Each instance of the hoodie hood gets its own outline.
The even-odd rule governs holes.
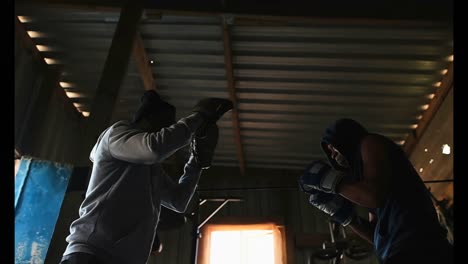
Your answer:
[[[133,116],[132,123],[136,123],[145,118],[149,118],[152,122],[157,116],[156,120],[160,126],[164,127],[169,126],[175,123],[176,109],[174,106],[163,100],[155,90],[149,90],[145,91],[141,98],[141,103],[139,107]]]
[[[345,171],[346,169],[338,164],[331,156],[331,152],[328,150],[327,145],[330,144],[334,146],[346,159],[350,166],[352,171],[356,171],[360,166],[360,143],[365,136],[369,134],[367,130],[355,120],[344,118],[335,121],[326,128],[321,141],[321,146],[327,157],[331,165],[337,170]]]
[[[98,151],[97,151],[99,146],[102,142],[102,139],[107,131],[110,130],[111,127],[109,127],[103,131],[98,138],[95,144],[92,149],[89,157],[90,161],[94,163],[94,161],[97,155],[98,155]],[[120,121],[115,124],[123,123],[122,122],[124,121]]]

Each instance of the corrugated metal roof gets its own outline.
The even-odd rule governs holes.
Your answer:
[[[447,57],[453,52],[451,25],[433,23],[419,24],[396,24],[364,22],[348,24],[344,22],[330,24],[299,21],[290,25],[273,26],[263,25],[237,25],[235,18],[231,30],[233,65],[241,131],[247,167],[261,167],[301,169],[313,158],[322,157],[319,140],[326,125],[340,117],[354,118],[372,131],[386,135],[396,141],[404,140],[423,111],[422,106],[429,103],[428,95],[435,91],[434,83],[439,82],[448,63]],[[155,62],[152,66],[158,89],[164,98],[176,106],[178,118],[187,115],[194,104],[203,97],[218,97],[229,98],[224,66],[222,18],[217,16],[164,16],[148,17],[141,22],[140,31],[149,58]],[[86,97],[74,99],[88,112],[105,61],[119,14],[114,12],[91,12],[38,8],[31,10],[19,8],[16,15],[29,16],[31,21],[24,24],[28,30],[41,32],[45,36],[33,39],[36,43],[51,48],[43,54],[65,65],[64,81],[74,83],[73,91],[83,93]],[[144,88],[132,59],[112,119],[129,118],[138,105],[139,98]],[[221,134],[214,163],[225,166],[238,166],[231,115],[225,115],[219,124]]]
[[[140,27],[141,36],[144,42],[148,56],[155,61],[153,69],[157,87],[163,97],[176,106],[178,118],[188,115],[197,101],[206,97],[214,97],[229,98],[224,66],[224,55],[221,26],[222,20],[218,17],[192,17],[162,16],[162,19],[148,20],[143,22]],[[236,149],[233,132],[231,114],[226,114],[219,122],[220,137],[214,160],[214,165],[238,166],[236,154]]]
[[[81,111],[90,111],[90,104],[94,96],[107,55],[119,16],[119,12],[94,12],[55,8],[30,8],[23,6],[16,6],[16,14],[26,20],[23,24],[27,31],[37,32],[37,36],[33,37],[33,41],[38,47],[44,57],[53,60],[53,64],[60,64],[64,66],[61,81],[67,85],[66,92],[78,93],[73,96],[79,96],[72,99]]]
[[[417,116],[422,113],[421,106],[430,102],[426,96],[435,90],[433,84],[442,78],[440,71],[447,66],[446,57],[452,53],[450,30],[439,25],[432,27],[394,27],[365,24],[360,25],[334,24],[333,25],[285,26],[233,26],[233,47],[236,84],[239,101],[243,143],[246,149],[247,165],[252,167],[288,166],[301,169],[311,158],[322,156],[318,143],[324,128],[333,120],[342,117],[350,117],[362,122],[369,130],[386,135],[397,141],[404,140],[412,125],[418,123]],[[275,158],[271,157],[275,151]]]

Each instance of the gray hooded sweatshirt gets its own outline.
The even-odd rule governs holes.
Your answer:
[[[156,133],[149,133],[133,128],[128,121],[119,121],[107,129],[101,134],[90,155],[90,159],[93,163],[92,172],[85,198],[79,209],[79,218],[70,225],[70,235],[65,239],[69,244],[63,256],[77,252],[89,253],[97,256],[107,263],[136,264],[142,264],[146,263],[150,255],[160,212],[161,205],[180,213],[185,211],[197,185],[200,176],[201,170],[192,157],[185,164],[184,173],[179,179],[178,183],[174,182],[164,171],[161,164],[165,159],[184,146],[188,145],[194,132],[203,122],[202,117],[198,113],[182,119],[175,124]]]

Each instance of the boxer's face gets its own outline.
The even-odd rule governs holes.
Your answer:
[[[349,164],[345,157],[334,147],[330,144],[328,144],[328,148],[331,153],[332,160],[333,158],[340,166],[345,168],[349,168]]]

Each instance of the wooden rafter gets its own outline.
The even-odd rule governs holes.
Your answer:
[[[245,175],[245,160],[243,147],[241,139],[240,129],[240,125],[237,106],[238,105],[237,101],[233,70],[231,45],[230,30],[229,26],[223,19],[223,33],[224,51],[224,55],[225,69],[227,81],[227,86],[230,100],[233,102],[234,107],[231,112],[232,116],[232,123],[233,127],[237,153],[241,175]]]
[[[434,117],[444,100],[446,96],[450,90],[453,86],[453,62],[451,62],[446,73],[443,78],[440,85],[437,89],[435,93],[434,97],[431,101],[428,108],[422,116],[418,124],[417,128],[412,131],[405,141],[403,148],[407,155],[410,156],[412,152],[422,137],[428,126]]]
[[[140,33],[138,32],[135,37],[133,48],[133,56],[135,60],[136,64],[141,76],[144,86],[145,90],[149,90],[153,89],[156,90],[156,84],[154,79],[152,70],[149,62],[149,58],[145,50],[144,43]]]

